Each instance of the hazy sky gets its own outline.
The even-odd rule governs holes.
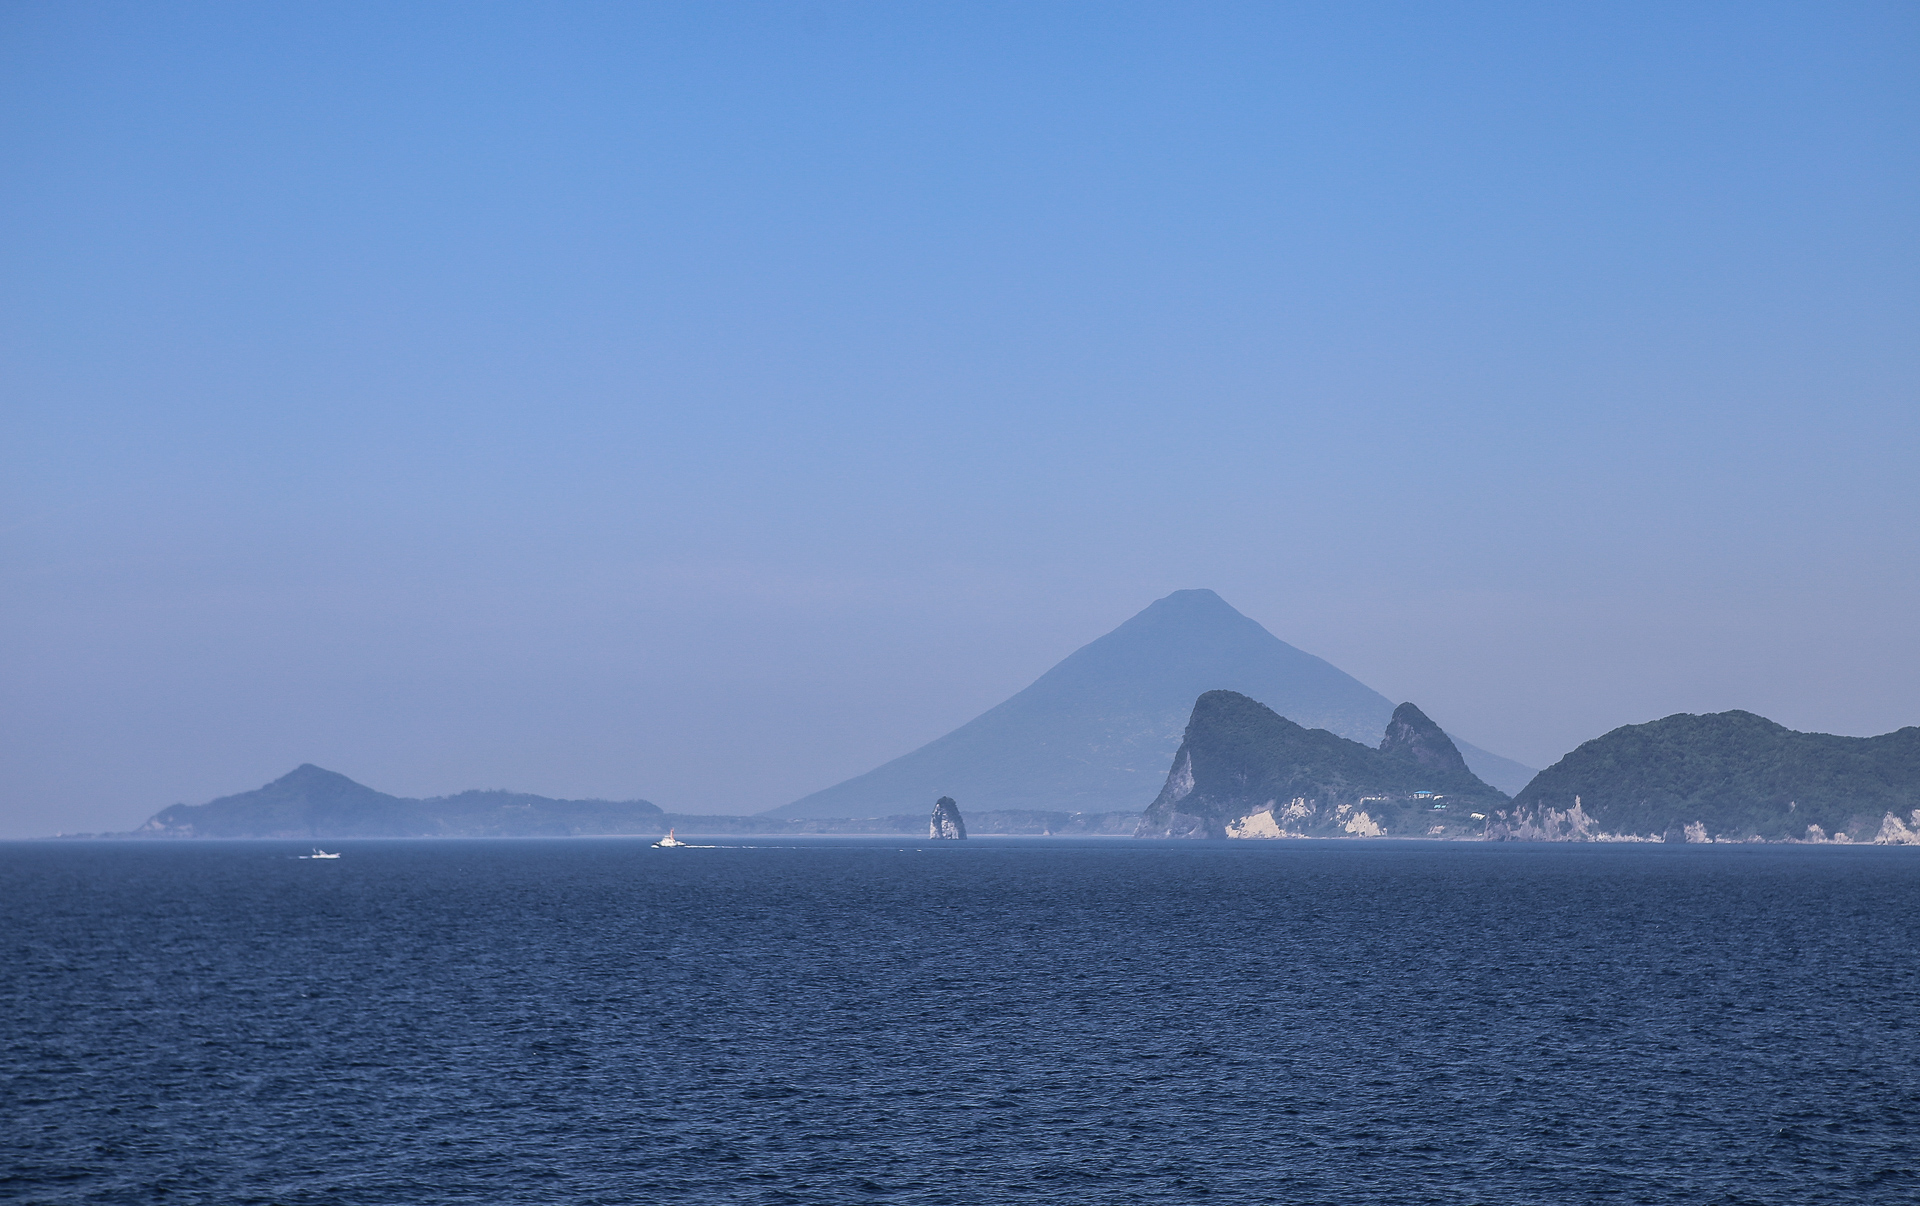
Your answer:
[[[1489,749],[1541,766],[1610,727],[1683,711],[1749,708],[1795,727],[1864,735],[1920,722],[1920,15],[1914,4],[1430,6],[1028,5],[327,5],[7,5],[0,13],[0,837],[133,826],[162,805],[248,789],[308,760],[404,795],[486,787],[652,799],[677,810],[758,811],[857,773],[962,723],[1171,589],[1209,586],[1271,630]]]

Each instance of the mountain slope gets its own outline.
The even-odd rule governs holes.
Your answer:
[[[479,836],[547,836],[658,832],[661,810],[649,802],[567,801],[501,791],[469,791],[452,796],[427,799],[399,798],[371,789],[337,773],[307,764],[258,789],[197,805],[178,804],[159,812],[135,833],[141,836],[184,837],[328,839],[350,837]]]
[[[1538,775],[1515,799],[1509,826],[1514,836],[1536,837],[1556,825],[1572,836],[1601,834],[1679,837],[1693,827],[1691,839],[1800,839],[1847,834],[1851,840],[1873,840],[1891,815],[1897,826],[1920,823],[1920,726],[1868,738],[1797,732],[1750,712],[1731,711],[1717,714],[1678,714],[1645,724],[1624,726],[1587,742]]]
[[[1161,793],[1143,815],[1136,837],[1427,836],[1479,834],[1471,813],[1507,803],[1507,798],[1472,775],[1443,733],[1410,703],[1401,705],[1379,750],[1321,729],[1307,729],[1246,696],[1232,691],[1211,691],[1199,696]]]
[[[867,773],[769,812],[782,817],[859,817],[899,813],[927,796],[954,795],[972,809],[1116,810],[1141,808],[1154,794],[1198,696],[1215,688],[1239,691],[1302,723],[1367,743],[1377,742],[1395,710],[1391,701],[1323,660],[1280,641],[1209,590],[1184,590],[1168,596],[1063,660],[1030,686],[955,731]],[[1519,787],[1532,770],[1465,745],[1466,760],[1488,778]]]

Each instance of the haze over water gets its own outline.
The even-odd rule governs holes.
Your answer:
[[[0,845],[4,1066],[0,1196],[40,1203],[1092,1202],[1910,1203],[1920,1191],[1919,860],[1902,849],[1488,846],[1318,843],[812,842],[781,848],[665,850],[614,841],[349,842],[338,862],[301,861],[281,842]]]
[[[0,837],[129,830],[162,807],[243,792],[309,762],[410,798],[491,787],[563,798],[648,799],[681,813],[756,813],[828,788],[957,728],[1170,591],[1210,587],[1272,632],[1486,749],[1538,768],[1604,731],[1674,713],[1748,709],[1799,730],[1870,736],[1920,721],[1920,580],[1911,518],[1920,512],[1920,15],[1911,4],[1194,5],[422,4],[9,6],[0,19],[0,379]]]

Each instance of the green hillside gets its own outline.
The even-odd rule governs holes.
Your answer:
[[[1138,835],[1165,837],[1283,836],[1458,836],[1481,828],[1471,814],[1507,804],[1507,797],[1473,775],[1443,731],[1411,704],[1402,704],[1392,716],[1380,749],[1319,729],[1309,729],[1234,691],[1210,691],[1198,697],[1162,792],[1143,816]]]
[[[1538,775],[1513,801],[1516,816],[1572,809],[1576,800],[1597,829],[1613,834],[1678,835],[1691,823],[1719,839],[1805,839],[1810,825],[1828,836],[1844,832],[1856,840],[1871,840],[1888,813],[1904,820],[1920,805],[1920,727],[1909,727],[1876,737],[1859,738],[1795,731],[1747,711],[1677,715],[1648,723],[1621,727],[1587,742]]]

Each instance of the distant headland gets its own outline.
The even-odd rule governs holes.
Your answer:
[[[672,830],[697,835],[925,835],[930,827],[926,812],[871,818],[810,819],[669,813],[648,801],[563,800],[503,791],[475,791],[424,799],[399,797],[380,792],[334,772],[307,763],[265,786],[198,805],[175,804],[130,833],[91,836],[171,839],[216,838],[335,840],[340,838],[658,836]],[[1018,810],[986,810],[971,816],[973,832],[988,835],[1126,836],[1136,827],[1138,812],[1094,814]],[[935,804],[936,825],[946,817],[951,836],[966,836],[967,827],[950,797]]]
[[[1512,799],[1473,776],[1446,735],[1412,704],[1402,704],[1377,749],[1296,724],[1244,695],[1218,690],[1199,697],[1164,786],[1139,823],[1139,837],[1207,838],[1377,837],[1475,840],[1726,843],[1749,842],[1920,844],[1920,727],[1866,739],[1797,732],[1750,713],[1680,714],[1642,725],[1625,726],[1584,744],[1549,768]]]

